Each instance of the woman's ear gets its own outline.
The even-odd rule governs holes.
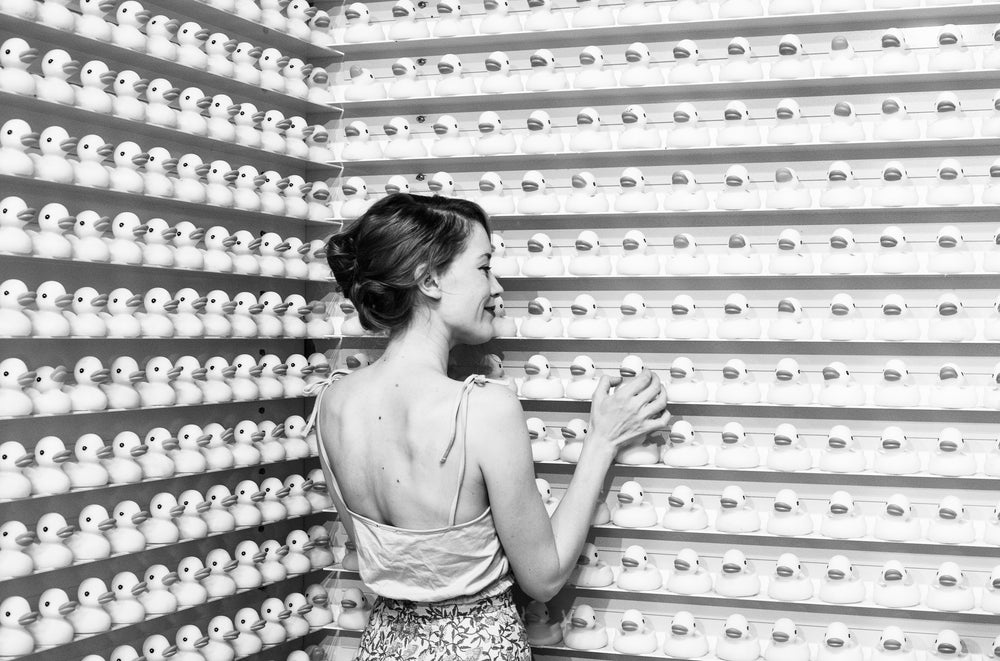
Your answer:
[[[418,287],[421,293],[431,299],[438,300],[441,298],[442,294],[438,278],[438,274],[434,271],[429,269],[426,265],[420,265],[415,272]]]

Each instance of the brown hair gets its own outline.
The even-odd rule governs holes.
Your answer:
[[[475,222],[480,224],[489,235],[488,215],[475,202],[454,198],[397,193],[386,196],[373,204],[368,211],[344,230],[332,236],[327,245],[327,261],[344,294],[356,307],[361,325],[367,330],[393,332],[404,328],[411,320],[418,298],[417,270],[422,266],[434,271],[444,270],[465,247]]]

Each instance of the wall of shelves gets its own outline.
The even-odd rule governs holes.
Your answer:
[[[760,456],[759,467],[742,469],[615,464],[606,501],[615,510],[615,493],[626,480],[638,480],[661,518],[674,487],[687,484],[714,519],[724,486],[740,484],[766,522],[778,489],[793,488],[818,527],[834,490],[846,489],[869,524],[866,536],[839,540],[818,534],[782,538],[765,532],[735,533],[594,525],[588,540],[617,575],[625,548],[641,544],[666,579],[681,547],[697,550],[710,572],[718,574],[727,549],[744,550],[764,582],[757,597],[684,596],[663,588],[649,592],[567,586],[547,607],[552,621],[564,620],[577,605],[591,605],[612,640],[603,650],[574,650],[561,645],[535,646],[535,658],[649,658],[612,650],[622,612],[639,608],[658,637],[657,658],[670,657],[663,646],[677,611],[692,611],[713,647],[730,613],[744,613],[766,651],[772,625],[780,616],[793,618],[814,659],[842,658],[822,645],[830,621],[845,622],[868,654],[875,654],[884,627],[900,626],[921,659],[954,658],[934,648],[940,630],[955,629],[977,658],[994,659],[1000,615],[979,608],[950,614],[921,605],[897,610],[876,605],[871,592],[886,559],[899,559],[926,593],[942,561],[958,562],[973,589],[985,590],[997,558],[996,546],[981,541],[996,525],[995,477],[983,471],[997,452],[998,409],[993,408],[997,278],[993,265],[996,227],[990,167],[999,153],[991,132],[995,78],[982,62],[994,62],[996,7],[990,3],[882,8],[866,3],[866,10],[742,18],[337,44],[345,59],[336,83],[351,90],[350,65],[361,65],[388,88],[393,82],[392,64],[403,57],[415,60],[419,80],[440,82],[436,64],[448,53],[460,55],[465,77],[485,81],[485,59],[498,49],[508,55],[513,76],[530,77],[529,56],[538,49],[550,49],[570,85],[549,91],[341,101],[340,141],[349,122],[361,119],[381,148],[389,143],[382,126],[401,115],[429,155],[436,142],[433,125],[443,114],[456,118],[460,136],[476,146],[480,112],[495,111],[517,144],[513,153],[344,161],[343,178],[361,177],[372,200],[401,175],[414,192],[425,193],[431,180],[452,180],[457,197],[497,200],[478,186],[487,170],[497,174],[513,207],[526,198],[520,182],[528,170],[541,170],[559,213],[495,213],[492,226],[522,267],[528,256],[527,241],[535,232],[546,232],[564,269],[573,258],[577,234],[594,229],[613,263],[622,256],[621,237],[630,229],[641,229],[660,263],[657,276],[502,276],[506,315],[523,324],[532,298],[546,296],[565,326],[574,320],[569,307],[579,293],[589,293],[614,328],[623,295],[639,291],[661,327],[657,338],[497,337],[489,347],[503,358],[506,375],[520,384],[529,355],[542,353],[565,384],[573,357],[586,353],[601,371],[614,373],[625,354],[637,354],[666,381],[674,357],[689,356],[709,387],[708,402],[670,404],[673,419],[689,421],[714,458],[721,450],[720,431],[729,422],[741,422]],[[842,360],[869,392],[865,406],[746,404],[727,404],[712,400],[724,363],[735,356],[744,360],[766,399],[779,357],[794,357],[817,395],[824,365]],[[578,55],[585,46],[601,46],[608,70],[625,71],[624,51],[634,41],[645,42],[666,79],[677,65],[670,52],[681,39],[695,39],[714,82],[573,89]],[[794,551],[817,587],[833,554],[846,554],[868,586],[866,599],[856,604],[778,601],[765,596],[779,554]],[[923,538],[891,543],[872,536],[877,519],[892,494],[904,494],[925,528],[934,522],[941,499],[958,495],[976,527],[975,542],[947,545]],[[845,35],[865,64],[864,75],[778,79],[766,77],[786,33],[797,33],[817,71],[830,55],[832,38]],[[925,395],[918,407],[872,406],[886,360],[902,358]],[[978,325],[971,342],[929,342],[939,295],[955,292]],[[882,430],[898,424],[922,459],[920,472],[890,476],[874,471]],[[986,398],[971,408],[947,409],[931,403],[939,366],[954,361]],[[977,469],[961,478],[927,473],[936,458],[938,436],[946,425],[960,429]],[[862,472],[824,472],[817,467],[834,424],[848,425],[868,467]],[[884,227],[900,225],[919,260],[919,270],[887,275],[873,269]],[[778,424],[793,423],[814,467],[799,473],[765,468]],[[867,336],[852,341],[822,340],[833,295],[850,293],[867,325]],[[721,339],[716,333],[730,292],[745,293],[763,326],[760,338]],[[937,185],[938,168],[945,157],[959,159],[973,191],[972,203],[937,207],[925,194]],[[883,299],[894,292],[903,296],[920,328],[919,341],[878,341]],[[937,232],[945,225],[958,225],[974,258],[973,268],[950,274],[933,272]],[[847,160],[865,193],[864,204],[831,209],[820,202],[832,161]],[[867,261],[865,270],[837,275],[821,269],[833,230],[851,228]],[[871,196],[883,186],[882,167],[893,158],[903,161],[920,202],[894,208],[873,205]],[[775,275],[768,269],[781,228],[796,228],[815,268],[798,275]],[[559,427],[587,414],[588,401],[520,398],[526,415],[540,418],[560,443]],[[891,27],[901,28],[920,66],[914,73],[874,73],[883,34]],[[768,340],[779,299],[796,296],[813,325],[810,340]],[[657,211],[615,212],[620,176],[625,167],[639,167],[657,201]],[[977,68],[938,72],[937,34],[944,23],[959,24]],[[760,208],[724,209],[717,205],[728,165],[744,164],[760,197]],[[628,104],[641,104],[662,142],[656,149],[614,149],[626,128],[619,116]],[[813,139],[788,146],[768,142],[780,99],[796,99]],[[901,97],[919,128],[917,140],[876,140],[883,99]],[[758,144],[720,145],[724,105],[731,100],[744,100],[759,131]],[[722,82],[728,42],[735,36],[748,38],[765,75],[762,79]],[[967,138],[936,139],[936,98],[945,91],[955,92],[972,124]],[[709,325],[699,339],[670,339],[671,303],[679,294],[690,294]],[[836,143],[817,139],[836,102],[850,101],[867,139]],[[526,119],[536,109],[548,112],[565,151],[525,155]],[[673,113],[681,102],[693,103],[709,135],[703,147],[672,147]],[[585,170],[593,174],[610,211],[566,212],[571,177]],[[613,149],[570,151],[579,109],[596,108]],[[711,264],[703,274],[669,275],[675,235],[691,233]],[[792,166],[812,196],[811,206],[774,209],[775,169]],[[710,200],[698,210],[668,210],[675,170],[691,170]],[[764,262],[760,273],[724,274],[728,237],[742,232]],[[536,462],[536,475],[549,481],[557,498],[573,471],[572,463]],[[385,339],[345,335],[337,340],[343,351],[379,354]],[[392,2],[368,3],[374,24],[392,26]],[[417,9],[416,18],[433,28],[440,19],[432,5]],[[487,15],[478,7],[464,7],[462,16],[477,26]],[[551,10],[571,18],[581,9],[556,1]],[[530,13],[515,3],[509,13],[523,19]],[[665,14],[680,3],[653,3]],[[350,29],[341,15],[334,25]]]

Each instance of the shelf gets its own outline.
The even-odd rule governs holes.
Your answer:
[[[86,123],[89,131],[100,134],[110,131],[128,135],[128,139],[141,142],[145,139],[156,142],[142,145],[144,149],[169,143],[173,157],[182,155],[175,145],[185,145],[209,162],[217,157],[225,157],[234,168],[247,164],[256,165],[260,170],[275,169],[284,175],[305,172],[313,163],[308,160],[248,147],[235,143],[183,132],[179,130],[127,119],[110,114],[101,113],[31,97],[0,91],[0,103],[15,116],[30,118],[45,117],[47,121],[59,120]],[[38,130],[42,127],[31,127]]]
[[[999,275],[984,273],[943,275],[931,274],[893,275],[871,274],[843,275],[714,275],[692,276],[596,276],[510,277],[499,280],[506,291],[655,291],[659,293],[677,291],[783,291],[819,290],[856,291],[863,290],[886,291],[922,289],[937,290],[946,289],[996,289]]]
[[[127,209],[134,210],[142,216],[151,211],[171,213],[188,216],[193,221],[207,220],[214,223],[220,220],[258,223],[282,230],[278,233],[287,233],[289,228],[295,226],[309,226],[340,227],[344,221],[337,219],[314,220],[247,211],[233,208],[194,203],[175,198],[167,198],[49,181],[0,173],[0,185],[7,189],[18,190],[22,197],[28,194],[51,196],[79,205],[113,203]]]
[[[258,405],[268,403],[300,401],[310,398],[303,396],[298,397],[267,399],[259,399],[187,405],[176,405],[153,407],[143,407],[132,409],[107,409],[99,411],[90,411],[74,412],[63,414],[35,414],[28,416],[12,416],[0,417],[0,422],[11,421],[21,421],[34,420],[41,424],[52,419],[98,415],[124,415],[162,410],[175,410],[180,412],[189,409],[238,405]]]
[[[161,626],[163,631],[174,629],[179,622],[179,616],[185,616],[183,621],[201,624],[202,631],[209,618],[221,612],[233,616],[238,608],[237,604],[244,602],[240,597],[250,592],[265,592],[269,595],[275,595],[274,588],[290,581],[302,581],[318,572],[314,570],[303,574],[289,577],[279,582],[265,584],[258,588],[239,590],[234,594],[207,600],[206,602],[170,613],[149,616],[139,623],[114,627],[110,631],[76,637],[72,642],[53,649],[33,652],[32,654],[16,657],[17,661],[51,661],[56,653],[60,659],[81,658],[89,653],[104,652],[121,641],[132,640],[137,646],[141,644],[141,639],[157,630],[151,629],[148,625],[152,623]],[[226,606],[232,601],[232,613]],[[174,637],[168,636],[172,644]]]
[[[351,176],[388,175],[404,172],[483,172],[489,170],[515,170],[578,169],[588,167],[692,166],[698,164],[775,163],[788,164],[800,161],[827,161],[875,158],[884,159],[915,157],[994,155],[1000,152],[1000,137],[939,140],[876,141],[840,143],[813,143],[794,145],[767,145],[749,146],[600,151],[588,152],[568,152],[534,155],[517,154],[439,158],[389,159],[344,162],[344,168]]]
[[[672,531],[661,528],[621,528],[609,525],[591,527],[588,539],[600,538],[623,539],[634,543],[639,540],[651,540],[684,543],[723,544],[735,547],[759,546],[785,548],[805,548],[829,551],[866,551],[890,555],[901,553],[923,554],[939,557],[944,550],[951,556],[967,556],[996,558],[999,547],[982,544],[949,545],[930,542],[889,542],[872,538],[843,540],[822,537],[815,533],[806,536],[788,537],[769,535],[765,533],[735,534],[706,531]]]
[[[902,351],[910,351],[923,356],[961,356],[994,357],[998,348],[996,342],[960,342],[956,343],[917,341],[896,342],[882,341],[798,341],[788,340],[654,339],[595,339],[496,337],[488,343],[491,350],[538,353],[559,352],[659,353],[694,354],[706,353],[727,355],[750,354],[788,355],[793,350],[796,355],[841,355],[896,356]],[[336,341],[345,349],[384,349],[388,338],[377,336],[340,336],[309,338],[315,342]]]
[[[316,58],[332,58],[339,55],[338,51],[302,40],[290,34],[257,23],[244,18],[237,13],[223,11],[203,1],[190,0],[180,3],[169,0],[161,0],[157,2],[143,2],[144,6],[149,10],[157,9],[173,17],[181,15],[209,27],[216,28],[233,38],[240,37],[257,45],[277,48],[283,55],[296,56],[306,60]]]
[[[569,89],[545,92],[519,92],[509,93],[339,102],[337,110],[327,109],[324,115],[328,121],[342,117],[353,119],[361,117],[391,115],[403,112],[407,115],[479,112],[486,108],[496,111],[609,105],[622,108],[629,104],[656,104],[713,100],[747,99],[823,96],[839,94],[884,94],[926,91],[994,88],[997,72],[985,70],[976,71],[865,75],[833,78],[819,78],[708,83],[673,84],[639,87],[618,87],[587,90]],[[416,56],[408,51],[401,51],[399,55]],[[683,30],[689,24],[673,24]],[[977,5],[983,11],[990,5]],[[727,31],[727,36],[740,33]],[[995,22],[995,12],[990,20]]]
[[[995,624],[998,616],[984,611],[975,613],[938,611],[925,608],[891,608],[878,606],[866,601],[869,605],[824,603],[815,598],[805,601],[785,602],[767,598],[764,594],[749,598],[730,598],[717,595],[682,595],[660,590],[645,592],[626,591],[616,587],[598,588],[577,587],[568,585],[561,592],[585,599],[621,599],[643,602],[655,602],[661,604],[681,604],[687,606],[723,607],[743,609],[762,610],[772,616],[785,612],[803,612],[841,616],[887,618],[904,618],[908,620],[927,620],[969,624]]]
[[[299,517],[292,517],[261,526],[243,526],[230,531],[210,534],[203,538],[183,540],[173,544],[152,545],[140,552],[115,554],[107,558],[74,564],[69,567],[39,571],[27,576],[8,579],[0,582],[6,594],[17,594],[23,592],[33,592],[41,590],[40,584],[51,585],[56,577],[65,576],[75,579],[82,575],[91,575],[106,568],[108,572],[120,571],[116,564],[128,559],[141,559],[148,566],[162,557],[166,563],[193,553],[201,552],[203,543],[225,542],[239,533],[252,532],[250,539],[261,540],[261,536],[269,526],[276,526],[286,522],[304,521],[308,519],[324,516],[329,520],[337,517],[336,513],[328,509]],[[81,574],[81,568],[88,573]],[[263,526],[264,531],[258,531]]]
[[[319,104],[245,83],[235,77],[221,76],[119,46],[115,44],[92,39],[74,32],[59,30],[51,26],[4,13],[2,19],[6,30],[26,40],[34,47],[36,39],[55,44],[68,51],[76,58],[83,61],[94,58],[107,62],[114,71],[118,67],[139,69],[139,73],[155,71],[154,77],[165,77],[178,87],[194,85],[213,92],[230,94],[237,102],[252,98],[259,109],[278,108],[286,114],[310,115],[315,114],[326,115],[334,111],[333,107]]]
[[[650,465],[629,465],[614,463],[610,470],[612,475],[633,478],[647,478],[684,481],[695,480],[708,480],[744,484],[756,483],[765,484],[854,485],[870,487],[900,487],[911,488],[1000,491],[1000,477],[945,477],[923,473],[912,475],[894,475],[880,474],[873,471],[862,473],[832,473],[816,470],[789,472],[774,471],[765,468],[749,469],[728,469],[705,467],[684,468],[670,467],[662,464]],[[559,461],[547,462],[535,462],[536,472],[540,474],[560,474],[571,475],[575,469],[575,464]]]
[[[931,7],[921,7],[829,13],[819,13],[681,22],[677,21],[640,25],[623,25],[612,27],[566,29],[459,37],[372,42],[356,44],[339,43],[332,46],[350,60],[358,60],[399,56],[435,56],[445,52],[460,53],[578,46],[620,44],[636,41],[655,42],[689,39],[730,38],[738,34],[746,37],[817,31],[870,30],[879,25],[906,27],[968,22],[996,22],[996,10],[990,3]]]
[[[156,278],[179,276],[192,276],[203,282],[208,279],[248,281],[254,282],[256,286],[264,287],[270,284],[284,284],[314,282],[326,284],[334,281],[319,281],[281,276],[254,275],[231,272],[222,272],[144,264],[133,265],[108,262],[99,262],[69,259],[60,259],[41,257],[33,255],[17,255],[0,252],[5,265],[9,265],[10,273],[15,272],[18,266],[26,267],[40,265],[60,270],[61,274],[70,269],[76,269],[82,272],[88,271],[138,274],[147,274],[151,277]]]
[[[736,211],[705,210],[700,211],[612,212],[584,214],[507,214],[490,216],[491,229],[495,231],[511,230],[534,231],[539,229],[554,230],[660,228],[667,224],[673,227],[746,227],[750,226],[805,227],[813,225],[870,224],[882,227],[895,224],[956,222],[995,222],[1000,207],[992,205],[970,205],[950,207],[930,206],[915,206],[892,208],[879,207],[782,209],[763,209]]]
[[[318,466],[318,455],[311,455],[303,458],[287,459],[276,462],[269,462],[223,469],[211,469],[198,473],[183,473],[164,478],[145,478],[136,483],[109,484],[97,487],[73,489],[67,493],[54,494],[32,495],[26,498],[6,500],[0,499],[0,512],[9,507],[18,509],[17,516],[21,518],[26,516],[25,507],[29,505],[35,507],[44,501],[65,498],[71,499],[77,496],[93,493],[116,494],[116,498],[121,498],[130,491],[137,491],[144,497],[149,493],[149,489],[154,489],[159,485],[168,485],[178,493],[183,486],[197,482],[203,476],[227,476],[238,473],[248,473],[270,468],[291,468],[293,464],[314,463]]]
[[[906,421],[963,424],[1000,424],[1000,410],[980,409],[946,409],[927,407],[912,408],[848,407],[830,407],[817,404],[794,406],[763,404],[751,404],[741,405],[717,403],[671,403],[668,408],[673,416],[724,417],[735,420],[742,418],[762,418],[784,420],[795,420],[802,419],[847,421],[845,420],[896,422]],[[560,412],[584,414],[590,411],[590,402],[564,399],[554,400],[535,400],[521,398],[522,407],[527,412]]]

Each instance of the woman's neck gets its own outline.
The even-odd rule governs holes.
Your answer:
[[[385,367],[391,369],[404,368],[408,370],[419,369],[427,369],[443,374],[447,373],[448,358],[452,343],[446,332],[429,324],[415,320],[407,328],[393,335],[390,339],[384,352],[378,361]]]

